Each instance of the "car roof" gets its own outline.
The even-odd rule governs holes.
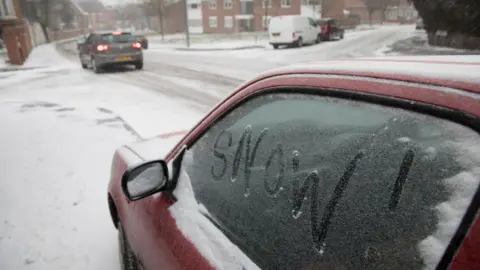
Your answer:
[[[431,84],[437,86],[449,87],[475,93],[480,93],[480,55],[457,55],[453,56],[391,57],[382,57],[351,59],[342,59],[319,62],[314,62],[292,65],[271,70],[261,75],[266,77],[284,74],[306,74],[304,73],[335,75],[341,75],[393,80],[415,83]]]

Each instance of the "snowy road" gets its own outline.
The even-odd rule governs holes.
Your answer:
[[[269,69],[295,63],[325,60],[375,56],[376,51],[386,45],[400,39],[406,38],[413,30],[413,25],[395,26],[383,26],[378,29],[360,31],[347,33],[344,40],[333,41],[304,47],[299,49],[290,48],[275,50],[269,46],[265,49],[259,49],[232,51],[181,51],[175,50],[168,46],[158,46],[144,51],[145,59],[144,71],[138,72],[116,72],[104,74],[113,80],[163,93],[169,96],[190,101],[192,105],[203,113],[224,97],[243,81]],[[75,52],[70,51],[68,55],[72,61],[78,61]],[[65,48],[59,45],[60,50]]]
[[[116,147],[141,137],[150,137],[160,133],[188,129],[212,106],[233,90],[242,81],[268,69],[293,63],[338,58],[349,58],[375,55],[375,51],[385,45],[409,35],[414,26],[386,26],[379,29],[348,33],[344,40],[323,43],[298,49],[260,49],[241,51],[195,52],[177,51],[160,45],[145,52],[145,71],[126,70],[98,75],[81,68],[76,55],[68,54],[67,58],[59,55],[54,46],[36,47],[25,67],[43,67],[13,72],[0,72],[0,170],[2,177],[0,181],[0,270],[42,269],[56,270],[65,269],[118,269],[116,233],[109,219],[106,192],[112,154]]]

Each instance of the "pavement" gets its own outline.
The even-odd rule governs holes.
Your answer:
[[[385,55],[469,55],[473,54],[477,55],[480,54],[480,51],[464,50],[445,47],[435,47],[429,45],[426,32],[422,30],[415,30],[409,37],[397,41],[384,48],[383,53]]]

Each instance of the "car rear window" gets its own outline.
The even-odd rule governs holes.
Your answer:
[[[117,34],[111,33],[107,33],[109,34],[104,34],[100,35],[100,38],[101,42],[110,44],[115,43],[127,43],[135,41],[135,37],[130,33],[121,33]]]
[[[196,200],[229,238],[256,264],[263,269],[433,269],[440,260],[468,207],[479,185],[480,137],[475,131],[450,121],[402,109],[342,99],[298,94],[270,94],[253,99],[234,110],[214,125],[189,150],[189,162],[184,167],[189,176]]]

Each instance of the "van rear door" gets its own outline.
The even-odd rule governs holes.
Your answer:
[[[294,31],[294,27],[293,18],[295,17],[287,16],[277,16],[279,17],[274,17],[270,20],[269,27],[269,42],[272,44],[287,44],[292,43],[295,39],[291,38]]]

